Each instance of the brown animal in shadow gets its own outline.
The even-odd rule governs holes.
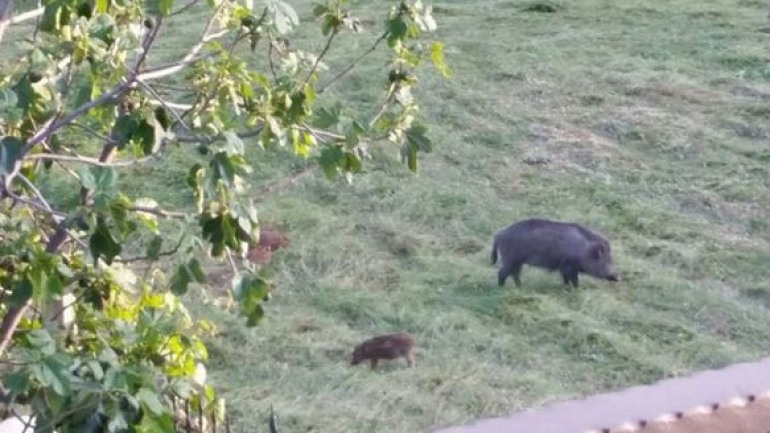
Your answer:
[[[365,341],[356,346],[353,352],[351,365],[356,365],[367,359],[370,360],[372,369],[376,368],[379,360],[382,359],[392,360],[400,357],[405,357],[408,367],[413,367],[415,363],[415,358],[412,350],[416,340],[410,335],[404,332],[377,336]]]
[[[270,261],[274,252],[279,249],[287,247],[289,243],[287,237],[277,230],[261,229],[258,244],[249,251],[247,256],[250,261],[257,264],[264,264]]]

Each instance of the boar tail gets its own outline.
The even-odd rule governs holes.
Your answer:
[[[498,259],[497,243],[497,239],[494,239],[492,247],[491,258],[492,265],[495,265]]]

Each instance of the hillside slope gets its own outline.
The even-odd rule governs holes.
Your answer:
[[[314,176],[268,197],[261,209],[263,219],[287,229],[292,245],[273,262],[279,284],[262,326],[247,330],[240,319],[201,304],[195,312],[221,321],[222,338],[211,342],[212,374],[242,431],[264,431],[269,406],[273,403],[284,432],[416,432],[602,390],[613,389],[766,355],[770,349],[770,152],[767,125],[770,109],[770,34],[765,1],[682,1],[580,0],[558,2],[553,13],[531,1],[438,1],[434,9],[455,75],[449,82],[427,73],[420,87],[436,146],[415,177],[400,164],[393,149],[382,148],[380,157],[351,186]],[[511,222],[530,216],[579,221],[604,232],[611,239],[622,282],[614,285],[584,277],[580,289],[568,292],[558,277],[525,267],[522,287],[497,287],[495,268],[488,263],[492,233]],[[378,371],[347,366],[353,346],[370,335],[401,330],[411,332],[418,340],[417,369],[405,369],[403,361],[384,363]],[[380,96],[379,59],[375,57],[370,67],[356,68],[350,81],[332,91],[366,102]],[[254,189],[305,164],[290,157],[254,151]],[[164,194],[180,205],[191,201],[184,185],[185,164],[178,160],[141,173],[160,178]],[[331,70],[360,54],[376,36],[375,31],[332,52]],[[375,0],[361,0],[352,4],[366,19],[381,8]],[[174,55],[173,41],[185,42],[184,32],[177,32],[167,52]],[[324,42],[314,33],[304,36],[313,47]],[[301,2],[301,16],[309,16],[310,2]]]

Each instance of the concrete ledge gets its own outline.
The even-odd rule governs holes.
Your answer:
[[[689,412],[699,407],[724,404],[737,397],[742,398],[758,396],[770,392],[770,357],[751,363],[734,364],[723,369],[700,372],[687,377],[664,380],[651,385],[633,387],[617,392],[595,395],[583,399],[550,404],[538,409],[526,410],[511,416],[482,420],[463,426],[443,428],[433,432],[437,433],[487,433],[500,432],[543,433],[581,433],[589,431],[610,432],[615,427],[625,423],[639,425],[639,421],[653,422],[664,415]]]

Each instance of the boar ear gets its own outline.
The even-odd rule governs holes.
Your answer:
[[[592,258],[599,259],[604,255],[604,250],[601,244],[597,243],[593,243],[595,244],[592,244],[589,251]]]

